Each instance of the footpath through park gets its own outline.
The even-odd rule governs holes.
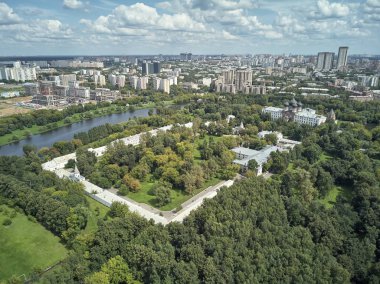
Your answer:
[[[209,187],[185,202],[181,206],[182,208],[178,212],[174,211],[162,211],[146,204],[136,202],[128,198],[117,195],[115,190],[109,190],[103,189],[87,181],[82,177],[76,179],[84,185],[84,189],[89,196],[106,206],[110,207],[113,202],[119,202],[128,206],[130,211],[136,213],[149,220],[152,219],[155,223],[159,223],[165,225],[174,221],[181,222],[190,214],[190,212],[202,205],[204,200],[212,198],[216,196],[220,188],[230,186],[235,182],[232,180],[223,181],[215,185]],[[66,169],[65,166],[70,159],[76,160],[76,153],[72,153],[67,155],[56,158],[42,165],[43,169],[56,173],[61,178],[73,178],[73,174]],[[148,133],[154,136],[159,131],[166,131],[171,129],[174,125],[170,125],[117,140],[116,141],[122,140],[127,145],[139,145],[141,135]],[[106,146],[88,150],[95,153],[97,157],[102,156],[106,150]],[[181,125],[190,128],[194,125],[191,122],[183,125]]]

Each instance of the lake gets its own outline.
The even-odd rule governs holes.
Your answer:
[[[16,155],[20,156],[23,155],[23,146],[28,144],[36,146],[39,149],[43,147],[51,147],[55,142],[60,141],[68,141],[72,139],[76,133],[82,132],[86,132],[92,128],[98,126],[106,124],[106,123],[115,124],[128,121],[130,119],[137,117],[147,117],[148,115],[149,109],[142,109],[131,112],[132,111],[127,112],[98,117],[92,119],[86,120],[53,130],[32,136],[21,141],[6,145],[0,147],[0,155]]]

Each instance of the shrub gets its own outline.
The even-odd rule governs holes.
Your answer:
[[[12,220],[8,218],[4,220],[2,224],[5,226],[8,226],[12,224]]]

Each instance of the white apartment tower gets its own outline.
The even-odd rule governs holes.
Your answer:
[[[105,76],[103,75],[94,75],[94,81],[96,86],[105,86],[106,84]]]
[[[319,54],[318,52],[317,68],[316,68],[317,70],[326,71],[330,71],[333,67],[333,65],[334,53],[328,52],[320,52]]]
[[[347,66],[348,48],[349,47],[339,47],[338,59],[337,64],[337,69],[340,70],[344,70]]]

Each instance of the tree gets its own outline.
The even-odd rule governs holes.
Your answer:
[[[100,272],[96,272],[91,275],[86,277],[85,280],[85,284],[107,284],[111,283],[108,274],[102,271],[98,271]]]
[[[312,164],[319,160],[319,158],[322,153],[321,149],[317,144],[313,144],[309,146],[304,148],[302,152],[302,155]]]
[[[76,164],[75,160],[73,159],[69,159],[65,166],[65,169],[74,169]]]
[[[171,202],[171,194],[169,189],[163,186],[159,186],[159,187],[155,189],[156,201],[156,205],[159,207],[161,207]]]
[[[259,165],[258,164],[256,160],[254,159],[250,160],[248,162],[248,170],[250,170],[256,172],[257,172],[257,169]]]
[[[330,173],[326,171],[321,168],[319,168],[315,184],[322,196],[326,195],[329,190],[334,186],[334,181]]]
[[[37,150],[37,148],[33,145],[28,144],[23,146],[23,151],[26,156],[33,152],[36,152]]]
[[[126,186],[133,192],[136,192],[140,190],[141,186],[139,181],[128,174],[125,174],[123,178],[123,181]]]
[[[121,256],[118,255],[114,257],[108,260],[109,261],[102,266],[101,270],[104,274],[108,275],[109,281],[109,283],[114,284],[124,283],[129,284],[139,283],[139,282],[133,279],[133,276],[127,264],[123,259]]]

